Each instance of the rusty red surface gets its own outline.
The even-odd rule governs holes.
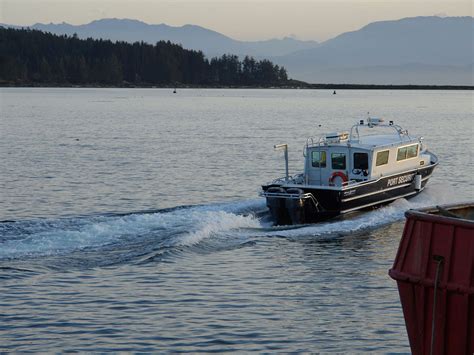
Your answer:
[[[412,354],[474,354],[474,223],[473,219],[448,217],[437,214],[436,209],[425,209],[423,210],[413,210],[406,212],[406,221],[403,234],[394,264],[388,274],[397,282]],[[440,210],[456,212],[458,208],[464,212],[471,207],[474,213],[474,204],[459,206],[443,206]]]

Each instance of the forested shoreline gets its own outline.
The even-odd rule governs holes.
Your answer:
[[[368,89],[387,90],[473,90],[474,86],[426,85],[403,85],[343,84],[311,84],[301,81],[289,79],[285,68],[274,64],[268,60],[257,60],[248,56],[241,60],[235,55],[229,54],[209,59],[200,51],[184,49],[179,45],[170,42],[160,41],[153,45],[142,42],[133,43],[91,39],[82,40],[76,36],[56,35],[36,30],[24,29],[13,29],[0,27],[0,86],[35,87],[141,87],[240,88],[266,88],[271,87],[282,88],[364,90]]]
[[[130,43],[91,39],[81,40],[77,36],[55,35],[36,30],[0,28],[0,84],[5,86],[159,86],[246,87],[261,87],[284,86],[288,84],[288,79],[286,69],[266,60],[257,60],[248,56],[241,60],[235,55],[230,54],[209,59],[200,51],[188,50],[170,42],[161,41],[153,45],[142,42]]]

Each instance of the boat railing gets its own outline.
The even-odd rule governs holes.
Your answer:
[[[352,126],[350,132],[349,138],[349,142],[359,142],[361,137],[359,131],[359,127],[372,128],[377,127],[388,128],[394,130],[396,135],[397,135],[402,143],[404,137],[409,137],[407,130],[403,130],[401,126],[394,124],[393,121],[389,121],[389,124],[384,124],[379,122],[384,122],[381,120],[373,121],[369,120],[366,124],[362,119],[359,123]]]
[[[286,177],[280,177],[272,181],[271,184],[281,184],[286,183],[299,184],[303,184],[304,180],[304,174],[302,173],[298,174],[296,174],[287,178]]]
[[[349,136],[345,141],[349,143],[353,143],[360,142],[361,137],[365,137],[359,133],[359,127],[372,128],[377,127],[388,128],[394,131],[394,133],[400,138],[400,142],[404,142],[404,138],[413,139],[409,135],[407,130],[405,130],[400,126],[395,124],[390,120],[388,124],[380,123],[384,120],[376,119],[372,118],[367,121],[361,120],[359,123],[352,126],[350,131]],[[324,145],[333,141],[327,139],[326,135],[322,135],[318,137],[311,137],[307,138],[304,150],[304,157],[307,149],[308,148]],[[394,143],[390,143],[391,146]]]
[[[305,152],[307,148],[324,145],[324,144],[326,141],[326,140],[325,136],[319,136],[318,138],[314,137],[308,137],[306,141],[304,152]]]

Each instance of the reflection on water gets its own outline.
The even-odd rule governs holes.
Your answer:
[[[298,90],[183,90],[172,96],[167,90],[87,89],[3,89],[0,153],[5,169],[1,169],[0,232],[0,351],[167,352],[171,350],[197,352],[225,351],[286,352],[409,352],[409,348],[395,283],[388,277],[402,231],[405,209],[472,199],[471,173],[453,175],[449,172],[470,169],[460,157],[467,141],[462,133],[472,130],[469,92],[362,91],[338,92],[337,98],[322,91]],[[358,213],[316,225],[272,227],[263,200],[255,198],[260,184],[284,173],[281,156],[271,150],[274,143],[290,143],[290,169],[295,172],[302,167],[301,149],[307,135],[315,133],[320,122],[328,132],[347,127],[369,110],[409,128],[411,132],[422,134],[441,162],[426,190],[411,201],[401,200],[378,210]],[[448,127],[447,114],[458,123]]]

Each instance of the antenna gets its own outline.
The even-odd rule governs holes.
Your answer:
[[[288,158],[288,144],[284,143],[286,144],[280,144],[274,145],[274,149],[276,150],[280,150],[282,149],[284,150],[285,162],[285,172],[286,170],[285,181],[287,182],[289,181],[289,177]]]

